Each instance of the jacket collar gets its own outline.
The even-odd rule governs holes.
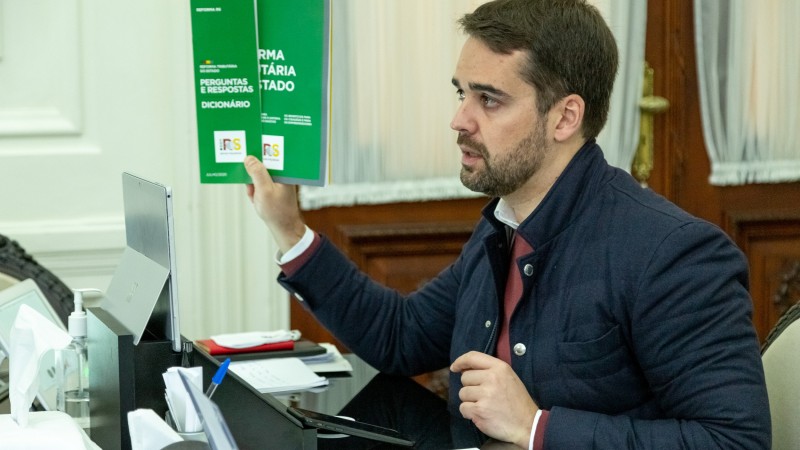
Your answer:
[[[601,150],[594,139],[590,139],[581,147],[534,211],[521,222],[518,231],[535,249],[539,249],[569,225],[588,205],[603,179],[602,175],[608,167]],[[500,198],[494,198],[482,211],[483,216],[500,232],[505,232],[505,225],[495,218],[493,213]]]

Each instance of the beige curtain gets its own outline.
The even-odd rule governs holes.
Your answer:
[[[800,55],[796,45],[800,38],[800,2],[793,0],[764,0],[757,2],[738,0],[696,0],[695,5],[695,36],[703,132],[712,167],[710,182],[714,185],[734,185],[796,181],[800,179],[800,152],[797,148],[800,137]]]
[[[458,103],[450,80],[465,37],[457,28],[457,19],[481,4],[485,0],[336,0],[332,3],[333,25],[333,46],[332,183],[324,188],[302,188],[301,201],[305,209],[346,205],[468,197],[478,195],[461,186],[458,176],[459,158],[454,133],[448,126]],[[646,3],[636,0],[594,0],[607,19],[619,43],[622,64],[613,96],[609,123],[598,138],[610,163],[629,170],[638,138],[638,101],[641,91]]]

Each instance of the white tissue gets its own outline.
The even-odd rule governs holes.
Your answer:
[[[274,331],[260,331],[222,334],[211,336],[211,339],[217,344],[224,347],[233,348],[246,348],[270,343],[283,342],[291,340],[297,341],[300,337],[300,332],[297,330],[278,330]]]
[[[28,422],[28,413],[34,398],[39,390],[39,368],[42,357],[47,351],[62,349],[71,343],[72,338],[65,332],[35,310],[24,303],[19,309],[10,333],[9,373],[9,394],[11,417],[20,427],[25,427]]]
[[[26,427],[22,427],[13,421],[10,415],[0,415],[0,449],[29,450],[102,450],[86,434],[68,414],[58,411],[40,411],[31,413]]]
[[[202,423],[184,385],[181,380],[178,371],[183,372],[188,378],[198,389],[202,389],[202,367],[196,367],[185,368],[181,367],[170,367],[162,375],[165,383],[167,400],[172,417],[179,432],[197,432],[203,430]]]
[[[144,450],[161,449],[170,444],[184,440],[163,420],[151,409],[138,409],[129,412],[127,417],[131,441],[132,450]]]

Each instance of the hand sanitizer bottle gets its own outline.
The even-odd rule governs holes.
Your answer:
[[[65,412],[75,419],[78,424],[88,433],[90,425],[89,398],[89,368],[87,360],[87,318],[86,313],[83,309],[83,292],[101,292],[95,289],[74,289],[74,310],[68,318],[68,331],[72,338],[72,342],[65,348],[56,352],[56,362],[58,385],[57,400],[56,404],[59,411]]]

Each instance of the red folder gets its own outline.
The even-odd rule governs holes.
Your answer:
[[[250,347],[240,348],[233,348],[221,346],[216,343],[211,339],[203,339],[194,341],[196,345],[211,355],[220,355],[229,354],[248,353],[267,352],[279,350],[294,350],[294,341],[290,340],[286,341],[264,344]]]

